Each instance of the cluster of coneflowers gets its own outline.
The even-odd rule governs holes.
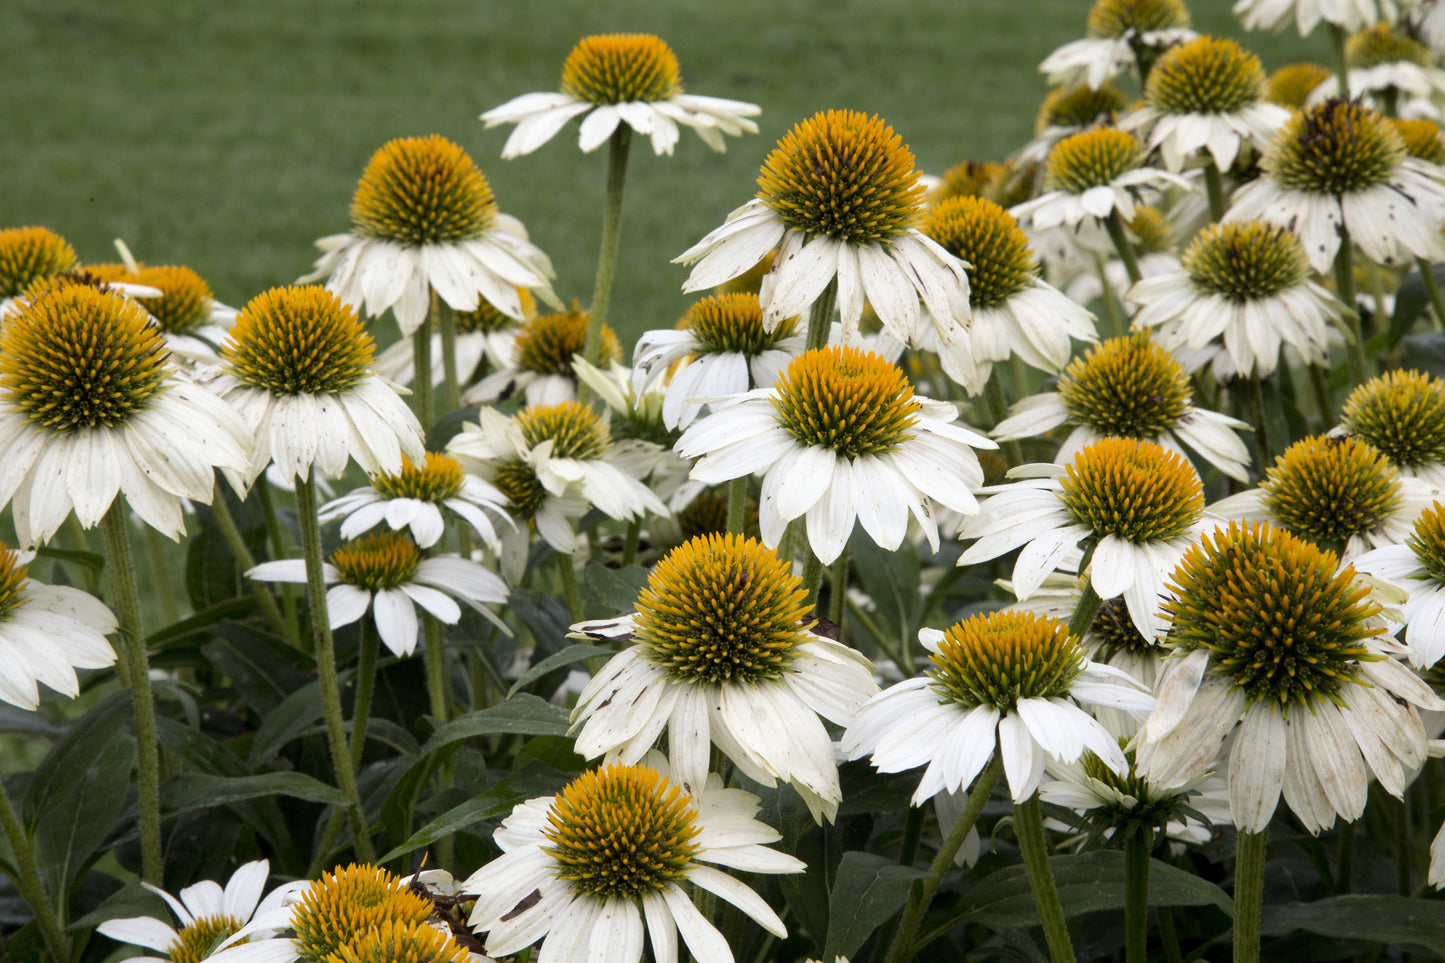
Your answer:
[[[123,902],[87,916],[98,933],[173,961],[446,961],[490,958],[635,961],[794,959],[838,951],[898,963],[940,938],[966,952],[979,930],[934,904],[989,845],[1022,864],[1052,960],[1076,952],[1050,853],[1071,846],[1123,849],[1123,959],[1182,958],[1168,907],[1149,920],[1151,856],[1232,838],[1233,958],[1259,959],[1269,828],[1339,840],[1314,850],[1340,893],[1350,892],[1355,824],[1373,807],[1400,824],[1400,895],[1445,882],[1445,834],[1426,858],[1407,828],[1438,816],[1445,623],[1445,380],[1412,368],[1401,337],[1445,322],[1435,263],[1445,260],[1444,3],[1238,0],[1244,27],[1328,31],[1330,62],[1266,68],[1234,39],[1195,34],[1182,0],[1097,0],[1082,39],[1051,54],[1036,139],[1002,162],[968,160],[931,179],[884,119],[841,108],[799,120],[762,158],[755,193],[676,259],[696,300],[676,326],[662,319],[627,352],[607,322],[631,139],[671,155],[685,126],[715,150],[756,128],[757,105],[685,93],[675,55],[652,35],[589,36],[566,57],[560,92],[526,94],[481,115],[487,126],[514,125],[501,156],[525,157],[579,120],[582,151],[608,147],[606,205],[595,287],[588,302],[559,298],[552,267],[462,148],[437,135],[389,141],[368,162],[351,203],[351,232],[322,239],[314,273],[228,309],[188,267],[88,262],[44,227],[0,229],[0,493],[18,545],[0,549],[0,700],[34,711],[40,689],[126,688],[134,718],[136,872],[175,917],[126,916]],[[316,871],[273,887],[266,859],[240,864],[225,886],[168,870],[161,751],[143,599],[176,606],[155,561],[197,529],[200,504],[246,580],[244,617],[312,658],[333,794],[311,840]],[[569,710],[566,784],[503,808],[486,855],[432,836],[438,867],[403,878],[391,872],[420,823],[402,822],[358,781],[368,751],[414,737],[376,714],[378,669],[420,654],[435,734],[547,731],[482,727],[516,690],[570,665],[582,678],[553,696]],[[869,904],[870,928],[838,940],[795,902],[833,898],[833,913],[858,913],[798,834],[863,812],[875,821],[847,844],[918,869]],[[33,819],[0,788],[11,875],[54,959],[75,959],[82,939]],[[839,775],[850,759],[909,779],[908,812],[858,808]],[[58,573],[89,554],[99,525],[108,598],[30,577],[39,553]],[[547,638],[517,612],[548,596],[572,626]],[[824,881],[783,898],[766,876],[804,873]],[[458,773],[440,760],[417,777],[453,794]],[[602,584],[642,586],[625,608],[598,597]],[[493,739],[486,767],[507,770],[517,749]],[[354,463],[370,484],[326,501]],[[237,520],[263,515],[259,542]]]

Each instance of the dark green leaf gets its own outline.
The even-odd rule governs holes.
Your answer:
[[[345,805],[349,800],[342,791],[303,773],[295,772],[273,772],[232,778],[192,772],[179,774],[168,779],[162,787],[162,807],[168,815],[194,809],[221,805],[274,795],[283,795],[323,804]]]
[[[294,691],[274,710],[266,714],[252,742],[248,763],[250,768],[255,769],[267,764],[272,757],[285,745],[311,728],[323,717],[323,709],[320,698],[319,683],[313,682]]]
[[[149,635],[147,639],[147,647],[154,652],[200,637],[208,637],[213,631],[216,623],[224,619],[241,619],[255,608],[255,600],[249,596],[242,598],[231,598]]]
[[[524,692],[497,705],[462,716],[440,727],[421,749],[423,757],[439,749],[457,742],[484,735],[505,734],[538,735],[565,735],[570,727],[568,711]]]
[[[106,920],[132,918],[146,916],[164,920],[172,917],[163,899],[137,881],[132,881],[105,900],[99,907],[72,923],[69,928],[73,930],[93,927]]]
[[[559,651],[571,643],[566,637],[572,621],[565,607],[548,594],[526,589],[513,589],[509,595],[507,604],[511,611],[531,633],[537,645],[537,653],[549,655]]]
[[[36,550],[37,557],[54,559],[64,562],[78,565],[97,574],[103,570],[105,565],[104,555],[86,551],[64,549],[48,546],[40,546]]]
[[[829,960],[842,956],[851,958],[873,932],[904,905],[915,881],[930,875],[927,871],[907,867],[873,853],[850,851],[842,855],[829,898],[827,937],[822,959]]]
[[[615,653],[612,649],[586,644],[571,645],[531,666],[528,670],[508,691],[507,696],[510,700],[521,689],[556,669],[597,656],[610,656]]]
[[[648,579],[648,570],[636,564],[615,569],[594,561],[584,568],[579,582],[588,610],[601,610],[604,618],[631,612],[635,609],[637,597]]]
[[[914,639],[922,621],[923,603],[920,593],[920,569],[918,555],[915,551],[888,551],[879,547],[860,527],[849,541],[849,549],[857,576],[865,592],[876,605],[875,621],[895,645],[903,638]]]
[[[1408,366],[1438,377],[1445,377],[1445,333],[1432,331],[1425,333],[1405,336],[1402,341],[1403,355],[1408,361]]]
[[[218,638],[202,647],[202,652],[217,672],[230,680],[246,706],[263,717],[276,709],[287,696],[312,679],[313,664],[309,657],[278,637],[248,624],[233,622],[222,622],[215,627]]]
[[[126,727],[132,717],[129,692],[118,692],[104,699],[74,722],[37,768],[27,791],[24,810],[27,823],[33,826],[39,814],[48,812],[60,798],[74,791],[85,779],[96,759],[106,751],[117,731]]]
[[[64,884],[59,888],[64,891],[96,850],[116,828],[126,804],[135,758],[135,742],[123,728],[111,728],[89,767],[78,774],[79,779],[69,791],[50,797],[36,826],[36,849],[43,868]]]
[[[1390,895],[1361,895],[1329,897],[1312,903],[1299,903],[1265,907],[1261,928],[1263,935],[1283,937],[1299,930],[1334,938],[1361,940],[1397,947],[1408,945],[1419,946],[1439,955],[1445,955],[1445,902]]]
[[[1429,296],[1418,266],[1414,267],[1400,285],[1396,293],[1394,314],[1390,321],[1388,342],[1391,347],[1398,342],[1407,333],[1429,304]],[[1431,268],[1437,284],[1445,285],[1445,264],[1437,264]]]

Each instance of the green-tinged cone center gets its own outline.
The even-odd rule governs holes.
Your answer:
[[[1136,205],[1134,218],[1126,224],[1135,241],[1134,246],[1140,255],[1155,253],[1172,253],[1175,249],[1172,227],[1159,208],[1148,205]]]
[[[322,963],[362,933],[378,928],[387,921],[423,923],[432,915],[433,906],[430,900],[407,889],[396,876],[378,867],[354,864],[323,875],[303,891],[291,918],[295,937],[297,958],[308,963]]]
[[[121,282],[148,286],[161,290],[161,297],[140,298],[140,303],[167,334],[187,334],[199,327],[208,319],[213,299],[212,291],[206,281],[192,269],[177,265],[150,266],[142,264],[134,274],[123,264],[88,265],[86,271],[94,274],[105,282]]]
[[[1190,408],[1189,377],[1180,363],[1143,333],[1102,341],[1080,358],[1073,359],[1059,379],[1058,394],[1072,422],[1088,426],[1095,434],[1156,440],[1172,430]]]
[[[1351,70],[1361,70],[1389,64],[1405,62],[1424,68],[1433,67],[1433,56],[1428,46],[1411,36],[1403,30],[1382,21],[1349,37],[1345,46],[1346,63]]]
[[[1413,470],[1445,462],[1445,381],[1417,371],[1398,369],[1362,384],[1352,392],[1342,409],[1341,425],[1349,435],[1358,436],[1378,450],[1397,467]]]
[[[589,322],[589,314],[574,305],[571,310],[541,315],[525,325],[517,336],[514,352],[516,369],[543,375],[562,375],[575,380],[576,376],[572,364],[574,356],[582,354]],[[601,335],[601,367],[605,368],[622,357],[622,348],[611,326],[603,325]]]
[[[197,918],[190,924],[180,929],[176,940],[166,951],[171,963],[198,963],[208,957],[226,939],[235,933],[244,925],[244,921],[232,916],[217,915]],[[233,945],[247,944],[248,939],[243,938]]]
[[[1445,585],[1445,507],[1438,500],[1432,507],[1421,514],[1405,542],[1424,568],[1431,579]]]
[[[1146,103],[1157,110],[1173,114],[1220,114],[1233,113],[1260,101],[1265,92],[1266,77],[1258,57],[1244,49],[1235,41],[1224,38],[1202,36],[1169,49],[1150,71],[1145,91]]]
[[[667,100],[683,93],[678,60],[669,46],[658,37],[646,34],[611,34],[585,37],[572,49],[563,66],[561,89],[565,93],[597,105]]]
[[[1060,499],[1076,523],[1089,527],[1096,539],[1110,534],[1137,544],[1170,541],[1184,535],[1203,513],[1203,491],[1199,476],[1183,457],[1151,441],[1125,438],[1107,438],[1083,447],[1074,457],[1061,480]]]
[[[19,553],[0,542],[0,623],[9,620],[26,602],[24,587],[28,574],[28,567],[19,563]]]
[[[1350,539],[1377,528],[1398,511],[1402,503],[1398,473],[1378,450],[1359,438],[1335,436],[1313,436],[1298,441],[1278,457],[1259,486],[1265,508],[1289,532],[1326,549],[1342,551]]]
[[[460,146],[438,135],[391,140],[375,153],[365,169],[352,200],[351,218],[354,231],[359,235],[393,241],[409,246],[460,241],[481,237],[491,225],[497,208],[490,186],[480,170]]]
[[[1198,235],[1183,256],[1182,264],[1195,288],[1206,293],[1218,295],[1238,304],[1266,299],[1303,284],[1310,275],[1310,267],[1303,246],[1296,235],[1286,229],[1258,221],[1213,224]]]
[[[1381,115],[1356,100],[1333,98],[1295,114],[1276,137],[1261,161],[1261,167],[1270,174],[1286,189],[1337,196],[1366,190],[1387,181],[1406,154],[1400,137]]]
[[[829,110],[800,122],[783,137],[765,161],[758,179],[758,196],[788,227],[804,231],[809,236],[823,235],[851,244],[891,241],[910,230],[923,210],[924,188],[919,184],[914,156],[891,127],[877,117],[855,111]]]
[[[385,920],[376,928],[357,935],[353,940],[327,959],[327,963],[466,963],[473,958],[467,950],[457,945],[445,928],[429,920],[424,922]]]
[[[1137,656],[1162,654],[1157,643],[1145,637],[1138,631],[1129,612],[1126,600],[1120,596],[1102,601],[1098,611],[1088,630],[1089,637],[1098,644],[1096,661],[1108,663],[1112,656],[1119,653],[1129,653]]]
[[[330,562],[340,573],[342,581],[371,592],[396,588],[412,580],[422,559],[422,554],[407,534],[396,532],[384,532],[367,535],[346,544],[332,554]]]
[[[1180,809],[1188,805],[1188,793],[1165,790],[1153,786],[1136,771],[1135,752],[1121,745],[1128,764],[1126,775],[1120,775],[1091,750],[1086,750],[1080,758],[1080,766],[1088,778],[1126,798],[1115,801],[1100,799],[1099,806],[1090,813],[1091,821],[1100,820],[1104,825],[1120,827],[1132,824],[1134,831],[1140,831],[1144,825],[1161,830],[1170,822],[1181,817]]]
[[[604,458],[611,444],[609,429],[598,414],[589,407],[574,401],[550,406],[532,406],[517,414],[514,421],[529,448],[533,448],[548,440],[554,443],[551,452],[551,458],[586,460],[594,460]]]
[[[1298,63],[1279,68],[1267,80],[1266,97],[1268,101],[1295,111],[1301,110],[1312,92],[1334,75],[1329,69],[1316,63]]]
[[[702,492],[676,515],[678,527],[684,540],[710,535],[721,535],[727,532],[728,495],[722,488],[711,488]],[[756,500],[749,495],[744,511],[744,531],[758,531],[758,505]]]
[[[246,384],[278,395],[341,394],[351,390],[369,375],[374,356],[374,342],[365,331],[354,310],[325,289],[317,286],[275,288],[256,296],[238,315],[220,355],[231,374]]]
[[[78,258],[74,248],[61,236],[45,228],[32,226],[0,229],[0,299],[16,297],[38,280],[55,276],[71,269],[77,264]]]
[[[1112,123],[1114,117],[1127,106],[1127,98],[1122,89],[1107,81],[1096,89],[1084,84],[1068,87],[1055,87],[1044,99],[1036,117],[1034,133],[1041,134],[1050,127],[1086,128],[1101,122]]]
[[[930,656],[931,667],[928,671],[933,689],[940,698],[966,708],[987,704],[1007,713],[1023,698],[1066,698],[1075,679],[1082,673],[1086,662],[1085,654],[1062,620],[1026,611],[999,611],[971,617],[948,628],[937,652]]]
[[[1269,524],[1232,525],[1204,536],[1203,541],[1186,552],[1172,576],[1171,598],[1164,606],[1173,618],[1171,640],[1184,651],[1209,650],[1211,671],[1241,687],[1250,702],[1263,702],[1287,711],[1292,705],[1308,706],[1317,699],[1339,700],[1340,688],[1357,678],[1359,660],[1375,660],[1363,643],[1377,633],[1371,621],[1381,610],[1368,600],[1369,590],[1356,584],[1353,566],[1337,572],[1338,557]]]
[[[121,295],[83,284],[59,285],[33,298],[18,314],[7,319],[0,328],[0,391],[31,423],[56,433],[92,428],[120,426],[149,406],[163,388],[170,369],[163,335],[137,303]]]
[[[723,684],[754,684],[779,678],[795,658],[797,646],[808,638],[802,622],[809,608],[800,580],[791,574],[790,567],[759,542],[736,535],[712,535],[695,538],[673,550],[658,564],[637,600],[636,637],[644,659],[664,669],[676,681],[696,685]]]
[[[574,891],[599,899],[639,899],[683,880],[701,848],[695,840],[702,828],[697,819],[697,810],[690,797],[655,770],[645,766],[612,766],[583,773],[554,797],[544,833],[550,844],[542,849],[557,861],[556,876],[570,883]]]
[[[443,454],[428,452],[421,467],[405,456],[400,474],[379,474],[372,479],[372,488],[386,499],[408,498],[439,504],[460,494],[463,487],[465,475],[460,463],[455,459]]]
[[[1080,194],[1092,188],[1107,185],[1125,173],[1139,168],[1143,161],[1143,151],[1140,143],[1131,133],[1110,127],[1101,127],[1075,134],[1058,142],[1050,152],[1045,168],[1045,189]]]
[[[791,361],[774,386],[777,394],[773,401],[779,424],[803,446],[820,445],[845,458],[882,454],[896,450],[912,436],[919,406],[902,370],[873,352],[847,347],[828,347],[809,351]]]
[[[456,311],[453,315],[457,334],[488,334],[521,328],[523,322],[504,314],[484,298],[479,298],[478,307],[472,311]],[[516,288],[522,307],[523,316],[528,319],[535,315],[535,300],[530,291],[523,288]]]
[[[701,298],[689,309],[684,319],[687,328],[697,341],[699,354],[739,353],[751,358],[774,348],[778,342],[796,332],[797,318],[784,319],[771,333],[764,328],[758,295],[749,293],[733,293]]]
[[[1401,140],[1408,155],[1432,164],[1445,164],[1445,136],[1442,136],[1442,127],[1436,122],[1421,118],[1391,118],[1391,123]]]
[[[1191,23],[1189,13],[1182,0],[1098,0],[1089,12],[1086,24],[1086,36],[1096,39],[1117,39],[1132,29],[1139,33],[1186,27]]]
[[[492,484],[507,497],[515,516],[524,520],[532,519],[548,494],[532,466],[519,459],[501,463],[496,469]]]
[[[986,196],[1006,175],[1008,169],[1002,164],[996,162],[974,161],[963,161],[946,171],[937,184],[927,193],[927,202],[932,206],[954,197]]]
[[[920,230],[949,252],[969,264],[970,301],[973,308],[995,307],[1036,282],[1038,264],[1029,247],[1028,237],[1009,213],[991,201],[974,197],[956,197],[932,207]]]

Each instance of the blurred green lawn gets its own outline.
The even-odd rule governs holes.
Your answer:
[[[69,237],[85,260],[114,260],[111,238],[122,237],[143,261],[190,264],[210,280],[219,298],[238,306],[267,286],[287,283],[310,268],[315,238],[347,229],[349,195],[371,152],[391,137],[440,132],[467,147],[492,182],[502,209],[521,218],[558,267],[557,293],[587,301],[591,291],[606,151],[582,156],[575,147],[576,123],[531,157],[505,162],[498,156],[510,128],[483,132],[478,113],[524,92],[557,89],[562,61],[577,39],[592,32],[656,32],[675,48],[689,91],[761,103],[761,135],[730,141],[727,155],[715,155],[686,130],[673,158],[657,158],[639,141],[630,167],[622,261],[610,315],[624,337],[673,323],[689,302],[678,291],[687,271],[668,262],[751,196],[758,166],[778,136],[801,117],[831,106],[878,112],[911,144],[923,169],[937,174],[961,159],[1000,159],[1028,138],[1045,85],[1035,65],[1056,46],[1081,35],[1088,4],[1079,0],[631,0],[129,0],[5,0],[1,4],[0,225],[44,224]],[[1326,40],[1242,34],[1223,0],[1195,0],[1195,27],[1241,38],[1274,67],[1303,56],[1327,60]]]

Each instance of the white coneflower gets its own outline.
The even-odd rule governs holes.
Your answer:
[[[72,245],[60,235],[44,227],[29,226],[0,229],[0,321],[14,311],[16,299],[20,298],[38,281],[54,277],[75,268],[79,258]]]
[[[466,474],[455,458],[427,451],[424,461],[419,464],[404,456],[401,471],[394,474],[380,473],[373,477],[371,485],[351,492],[321,507],[318,518],[322,524],[343,518],[340,533],[345,540],[355,538],[383,522],[392,530],[407,530],[419,548],[429,548],[439,541],[445,530],[444,508],[464,519],[484,542],[493,549],[499,548],[498,526],[514,524],[506,512],[507,497],[494,487],[476,476]]]
[[[1246,29],[1279,31],[1291,21],[1295,22],[1300,36],[1308,36],[1321,21],[1353,32],[1377,21],[1380,13],[1377,0],[1236,0],[1233,11]]]
[[[117,630],[117,619],[104,604],[78,589],[60,585],[47,585],[28,577],[27,566],[34,554],[17,552],[0,543],[0,700],[31,711],[39,705],[39,683],[72,698],[79,696],[79,684],[74,668],[98,669],[114,664],[117,656],[105,636]]]
[[[1408,597],[1401,606],[1405,627],[1405,640],[1409,648],[1409,660],[1418,670],[1435,666],[1445,654],[1445,506],[1438,502],[1421,514],[1402,544],[1387,545],[1362,554],[1354,563],[1358,571],[1374,575],[1407,591]]]
[[[1341,410],[1340,427],[1345,434],[1363,439],[1387,458],[1403,476],[1420,478],[1437,487],[1445,488],[1445,380],[1414,370],[1396,369],[1362,384],[1350,394]]]
[[[1435,63],[1435,57],[1429,47],[1409,34],[1402,24],[1379,22],[1350,36],[1345,45],[1349,93],[1353,96],[1368,95],[1390,113],[1439,115],[1439,108],[1432,103],[1445,93],[1445,73]],[[1316,88],[1311,97],[1311,103],[1340,94],[1339,78],[1332,78]]]
[[[576,400],[578,389],[577,376],[572,366],[575,357],[582,357],[590,316],[575,303],[569,310],[539,315],[530,320],[514,334],[511,353],[505,364],[466,391],[462,399],[465,404],[489,404],[507,398],[521,390],[527,405],[554,405]],[[603,324],[600,335],[599,361],[604,366],[616,364],[622,359],[622,348],[613,329]]]
[[[1050,85],[1084,83],[1096,88],[1125,69],[1140,68],[1135,48],[1142,48],[1152,53],[1193,37],[1188,10],[1182,0],[1096,0],[1087,16],[1086,38],[1068,43],[1051,53],[1039,66],[1039,71],[1047,74]]]

